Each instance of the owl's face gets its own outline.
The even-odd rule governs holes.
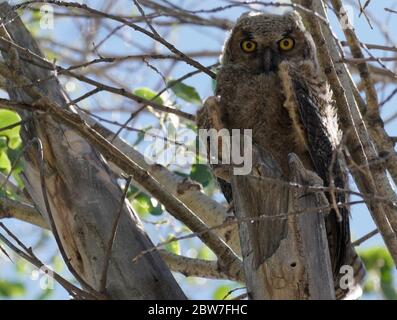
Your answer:
[[[233,65],[243,69],[251,73],[269,73],[277,71],[279,64],[286,60],[292,62],[298,62],[306,60],[316,61],[313,41],[310,35],[306,32],[304,27],[298,14],[293,12],[283,15],[279,15],[260,13],[247,13],[240,17],[226,42],[222,60],[222,65]]]

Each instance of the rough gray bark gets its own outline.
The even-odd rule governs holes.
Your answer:
[[[335,299],[334,287],[323,213],[315,208],[320,207],[327,207],[328,203],[323,193],[314,194],[305,192],[304,188],[291,188],[286,182],[277,164],[267,152],[254,150],[254,158],[253,165],[255,176],[232,176],[232,183],[235,212],[239,222],[241,249],[243,257],[246,282],[248,292],[250,299]],[[312,172],[306,170],[296,155],[291,154],[289,159],[291,175],[290,180],[301,185],[322,185],[321,179]]]
[[[99,154],[77,133],[73,129],[58,123],[50,116],[41,116],[23,127],[23,139],[26,144],[35,136],[42,141],[44,153],[46,186],[52,217],[56,227],[53,232],[57,233],[67,258],[78,275],[95,290],[100,290],[107,250],[111,236],[112,227],[121,206],[122,192],[108,166]],[[132,259],[141,252],[154,246],[143,230],[141,223],[126,201],[123,206],[110,260],[105,294],[112,299],[185,299],[184,295],[157,251],[150,251],[133,264]],[[10,65],[17,72],[21,72],[32,81],[36,90],[59,105],[66,106],[67,101],[59,84],[50,72],[19,60],[19,66]],[[43,198],[42,185],[40,181],[40,165],[36,148],[32,146],[24,155],[24,176],[26,187],[35,204],[45,217],[50,226],[50,219]],[[19,18],[15,18],[15,14],[9,11],[9,6],[4,2],[0,7],[1,18],[7,21],[4,28],[14,42],[38,55],[42,55],[37,45]],[[31,96],[27,95],[24,88],[17,88],[10,80],[7,90],[12,100],[27,102],[34,102]],[[3,52],[4,58],[9,65],[12,58]],[[32,113],[23,112],[20,117],[25,118]],[[36,79],[48,79],[37,84]]]

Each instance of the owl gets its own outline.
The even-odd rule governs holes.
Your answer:
[[[288,154],[295,153],[299,157],[306,169],[313,171],[323,180],[325,186],[330,186],[332,176],[335,187],[344,188],[346,184],[346,175],[338,158],[337,149],[341,140],[341,136],[329,86],[324,79],[317,61],[316,48],[311,36],[306,30],[298,13],[291,12],[281,15],[253,12],[249,12],[240,17],[225,43],[221,59],[221,65],[217,75],[216,94],[219,98],[219,113],[223,126],[228,129],[252,129],[253,143],[271,153],[280,166],[284,175],[289,176]],[[348,207],[342,207],[338,211],[332,210],[325,219],[329,248],[337,298],[343,298],[348,292],[339,287],[340,267],[347,264],[353,267],[356,281],[360,282],[365,272],[359,258],[351,245]],[[211,128],[207,110],[204,106],[197,114],[198,127],[205,129]],[[230,184],[221,179],[217,179],[226,198],[230,202],[233,197]],[[345,203],[346,195],[340,192],[335,194],[337,203]]]

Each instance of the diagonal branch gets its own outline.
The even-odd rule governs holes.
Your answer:
[[[341,56],[336,44],[331,30],[328,24],[324,26],[316,19],[306,16],[305,21],[309,28],[317,45],[318,51],[318,56],[328,81],[330,84],[336,101],[339,119],[346,138],[348,150],[350,150],[348,159],[351,165],[358,166],[361,170],[350,170],[361,193],[369,194],[376,194],[380,196],[388,198],[391,202],[395,202],[395,195],[390,185],[386,172],[380,166],[376,164],[379,158],[370,138],[353,93],[351,76],[345,64],[336,64],[335,62],[340,61]],[[367,206],[395,262],[397,262],[397,225],[391,225],[397,216],[397,210],[387,204],[377,203],[368,198]],[[302,0],[296,0],[296,2],[303,3],[306,7],[316,11],[322,16],[326,17],[327,13],[322,1]]]
[[[377,146],[379,155],[384,158],[387,169],[390,173],[395,183],[397,183],[397,155],[392,141],[385,130],[383,121],[381,117],[380,112],[377,94],[367,61],[362,61],[357,63],[359,74],[365,89],[367,104],[368,107],[365,114],[365,119],[370,133],[373,140]],[[364,55],[361,50],[361,46],[365,46],[359,40],[353,28],[349,27],[350,23],[344,7],[341,0],[331,0],[333,6],[335,10],[339,15],[338,18],[347,26],[342,28],[347,40],[347,43],[351,51],[353,58],[358,59],[364,59]],[[397,218],[396,220],[395,231],[397,231]]]

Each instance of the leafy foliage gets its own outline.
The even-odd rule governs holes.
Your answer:
[[[20,125],[8,129],[2,130],[1,129],[11,126],[20,122],[22,120],[17,113],[7,110],[0,110],[0,170],[8,173],[11,169],[11,160],[10,162],[8,151],[17,149],[21,145],[20,130]]]
[[[172,80],[168,82],[168,86],[170,86],[175,95],[185,101],[196,105],[201,105],[201,100],[200,96],[194,87],[190,86],[187,85],[181,82],[173,80]]]
[[[150,100],[154,100],[152,101],[159,104],[163,104],[163,100],[161,97],[157,97],[157,93],[150,89],[145,87],[141,87],[143,88],[138,88],[133,91],[133,94],[150,101]]]
[[[26,292],[26,289],[23,283],[18,281],[13,281],[1,280],[0,278],[0,297],[2,296],[3,297],[14,298],[23,296]]]
[[[172,241],[164,246],[165,249],[170,252],[176,254],[180,254],[180,243],[177,241]],[[169,235],[167,239],[165,240],[169,240],[175,237],[174,236],[174,235]]]
[[[204,187],[208,186],[213,180],[213,176],[208,166],[207,166],[203,164],[194,164],[191,169],[190,176],[191,179],[198,182]]]
[[[395,280],[393,274],[394,268],[394,264],[392,259],[386,248],[382,247],[373,247],[368,249],[367,249],[360,252],[360,256],[362,259],[366,267],[368,273],[366,282],[364,288],[364,293],[370,293],[379,292],[387,299],[397,299],[397,291],[395,287]]]
[[[131,199],[131,203],[136,212],[142,217],[146,216],[149,214],[156,216],[158,216],[162,214],[164,210],[161,204],[157,202],[157,200],[153,198],[142,192],[139,192],[134,195],[132,201]]]
[[[233,288],[231,286],[227,285],[221,285],[215,290],[213,294],[213,298],[216,300],[228,300],[230,299],[230,295],[229,294]]]

